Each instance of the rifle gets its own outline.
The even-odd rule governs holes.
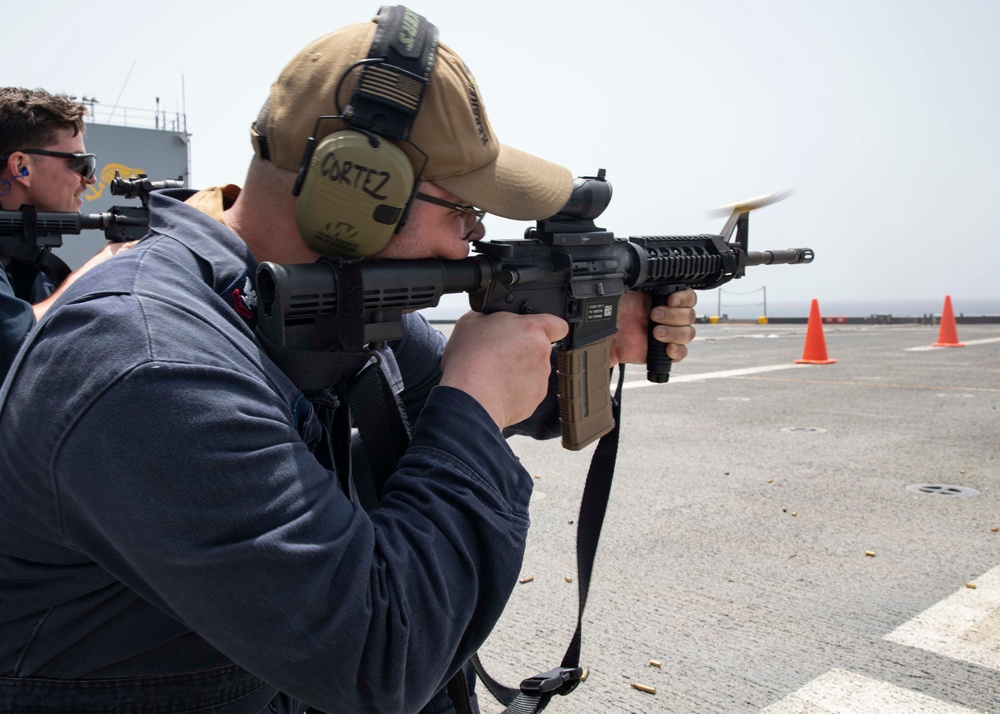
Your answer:
[[[462,260],[367,260],[326,258],[311,264],[261,263],[256,274],[259,294],[258,326],[266,341],[283,349],[310,352],[356,352],[363,344],[402,338],[402,312],[436,306],[444,293],[468,292],[472,309],[479,312],[551,313],[569,322],[569,334],[558,343],[558,381],[563,447],[579,451],[614,428],[610,390],[610,347],[616,325],[619,300],[627,289],[651,293],[654,305],[665,305],[669,294],[688,288],[707,290],[744,276],[747,266],[811,263],[815,254],[808,248],[748,252],[748,222],[751,209],[773,202],[774,198],[736,204],[720,235],[618,237],[593,223],[611,201],[611,187],[602,168],[596,176],[576,178],[569,202],[558,214],[537,222],[521,240],[476,241],[473,256]],[[671,364],[661,344],[653,338],[650,326],[647,377],[651,382],[668,382]],[[290,377],[303,389],[295,374]]]
[[[79,234],[84,230],[103,230],[108,241],[123,242],[139,239],[145,235],[148,224],[148,202],[150,192],[158,189],[183,187],[183,180],[150,181],[144,173],[124,180],[117,172],[109,185],[111,193],[129,199],[139,198],[142,206],[113,206],[108,212],[89,214],[66,212],[40,212],[30,205],[23,205],[17,211],[0,211],[0,260],[10,276],[17,297],[30,301],[33,282],[39,271],[59,284],[71,273],[70,268],[51,251],[63,245],[62,237],[67,234]]]

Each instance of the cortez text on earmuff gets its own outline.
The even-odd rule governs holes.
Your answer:
[[[302,160],[293,193],[298,197],[295,213],[296,224],[307,246],[321,254],[364,258],[382,249],[404,220],[420,177],[401,148],[386,139],[407,141],[433,69],[437,47],[437,28],[423,17],[402,6],[384,7],[379,12],[378,23],[368,58],[350,66],[338,82],[337,90],[349,73],[361,67],[358,81],[347,107],[341,113],[337,93],[333,97],[338,114],[319,118]],[[351,127],[321,137],[321,123],[338,118]]]

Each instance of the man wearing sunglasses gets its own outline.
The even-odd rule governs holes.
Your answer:
[[[84,141],[86,107],[67,98],[41,90],[6,87],[0,89],[0,204],[4,210],[15,210],[23,204],[29,204],[42,211],[78,212],[83,204],[83,194],[89,185],[94,183],[97,164],[96,155],[86,152]]]
[[[84,140],[86,107],[60,95],[54,95],[43,90],[6,87],[0,89],[0,209],[17,210],[23,205],[30,205],[43,212],[78,212],[83,204],[83,193],[95,180],[97,157],[85,149]],[[36,282],[31,304],[15,297],[6,270],[0,270],[0,381],[5,374],[25,335],[65,288],[82,273],[110,257],[121,247],[109,243],[57,288],[42,275]]]
[[[64,136],[48,148],[18,148],[10,151],[0,158],[11,175],[7,203],[20,205],[26,203],[54,206],[45,210],[70,212],[79,210],[83,203],[82,195],[87,186],[94,183],[97,160],[95,154],[82,152],[83,134]]]
[[[321,255],[305,238],[295,213],[305,202],[295,183],[319,117],[334,114],[341,83],[347,98],[376,35],[376,23],[366,21],[323,36],[301,51],[282,72],[251,130],[254,152],[244,186],[155,192],[150,198],[150,232],[136,247],[74,283],[33,334],[0,405],[0,698],[11,711],[145,711],[301,714],[308,705],[324,712],[455,712],[447,689],[494,627],[516,582],[526,543],[532,480],[504,438],[513,432],[546,439],[559,434],[558,408],[552,387],[552,344],[568,333],[564,320],[548,314],[467,313],[446,341],[418,312],[404,316],[404,337],[360,355],[386,382],[350,409],[398,399],[414,426],[376,505],[362,508],[350,481],[363,457],[351,453],[348,396],[340,390],[302,390],[286,377],[257,336],[257,263],[314,263]],[[415,196],[404,195],[406,223],[390,225],[383,247],[369,246],[371,257],[458,259],[484,234],[483,213],[519,220],[545,219],[564,207],[574,184],[570,170],[498,143],[474,80],[464,62],[409,12],[401,33],[380,15],[381,36],[427,38],[437,57],[413,125]],[[660,348],[679,361],[693,336],[695,294],[687,289],[656,310],[637,292],[623,298],[610,361],[646,363],[646,326],[654,319]],[[320,182],[343,179],[343,189],[381,196],[384,174],[365,161],[344,162],[329,155]],[[369,136],[362,140],[384,152],[403,143]],[[343,320],[360,317],[345,307]],[[336,226],[336,214],[319,227]]]

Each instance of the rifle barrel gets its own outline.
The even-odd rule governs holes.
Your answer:
[[[814,256],[812,249],[806,248],[791,249],[768,251],[751,251],[747,252],[745,265],[749,266],[779,264],[793,264],[812,263]]]

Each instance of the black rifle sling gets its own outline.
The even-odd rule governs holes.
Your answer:
[[[6,268],[15,292],[15,296],[27,301],[32,300],[31,289],[38,274],[41,273],[51,278],[56,285],[61,284],[72,272],[66,263],[45,248],[39,248],[32,250],[22,243],[8,242],[14,240],[0,237],[0,255],[7,259]]]
[[[40,251],[37,256],[34,264],[37,269],[54,280],[57,285],[61,284],[69,275],[72,271],[66,263],[49,250]]]
[[[475,671],[491,694],[506,707],[504,714],[531,714],[542,711],[555,694],[565,695],[573,691],[583,678],[583,669],[579,664],[582,634],[582,622],[595,558],[615,470],[619,439],[621,395],[625,368],[620,364],[618,382],[612,405],[615,428],[599,440],[592,459],[581,502],[577,536],[578,589],[579,599],[576,630],[559,667],[523,680],[519,689],[503,686],[487,673],[477,654],[472,659]],[[387,383],[377,362],[368,366],[349,383],[346,395],[370,466],[371,483],[356,478],[353,485],[363,506],[372,508],[381,497],[384,483],[395,470],[397,462],[409,445],[410,432],[403,407]],[[464,670],[460,670],[446,686],[458,714],[470,714],[474,712]]]
[[[350,422],[347,410],[339,408],[346,398],[340,387],[333,389],[321,389],[307,390],[302,393],[312,406],[322,429],[321,437],[312,450],[318,461],[327,469],[335,473],[339,484],[344,493],[351,499],[358,499],[357,494],[353,487],[350,470]]]
[[[328,388],[343,381],[346,375],[357,373],[375,355],[369,351],[358,352],[316,351],[290,349],[273,343],[259,328],[255,328],[255,334],[268,356],[289,378],[303,392]]]
[[[385,482],[395,471],[399,460],[408,447],[410,438],[410,428],[402,405],[385,378],[378,362],[368,366],[349,382],[347,394],[354,425],[358,430],[364,449],[364,454],[370,468],[371,479],[356,478],[355,483],[362,506],[367,510],[373,508],[381,497]]]
[[[615,470],[620,429],[621,395],[624,376],[624,365],[619,365],[618,385],[611,405],[615,424],[614,429],[600,439],[593,455],[581,501],[577,534],[577,567],[579,601],[576,630],[559,667],[524,680],[517,689],[501,685],[486,672],[477,654],[473,659],[475,670],[486,687],[498,701],[506,706],[504,714],[531,714],[542,711],[556,694],[565,695],[573,691],[584,677],[584,669],[579,665],[582,635],[582,620],[589,590],[593,567]]]
[[[367,510],[373,508],[382,497],[384,484],[395,471],[399,460],[408,447],[411,434],[404,408],[388,384],[377,363],[366,367],[348,386],[348,397],[353,418],[362,441],[365,458],[369,466],[370,479],[360,478],[355,470],[354,484],[363,507]],[[468,682],[463,668],[451,678],[445,690],[456,708],[457,714],[474,714]]]

